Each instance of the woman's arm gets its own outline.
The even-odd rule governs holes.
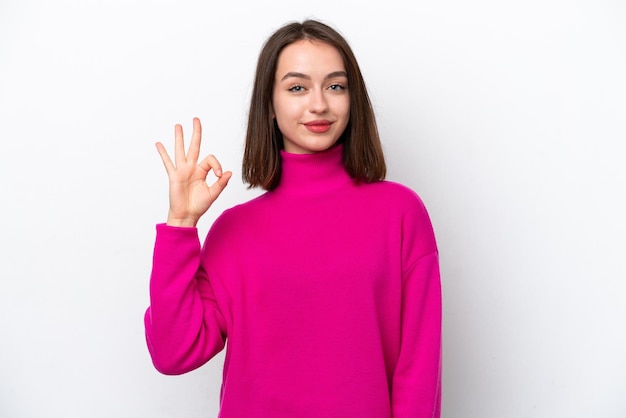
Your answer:
[[[403,288],[402,307],[401,349],[392,384],[392,409],[394,418],[439,418],[441,399],[441,293],[437,252],[423,257],[407,270]]]
[[[156,369],[165,374],[181,374],[198,368],[224,348],[226,333],[226,325],[217,303],[213,289],[200,262],[201,251],[196,228],[171,227],[161,223],[157,228],[157,235],[154,252],[152,273],[150,281],[150,305],[145,315],[145,325],[147,345]]]
[[[441,328],[442,322],[441,289],[438,250],[431,222],[427,210],[418,196],[414,194],[413,204],[407,205],[402,227],[402,295],[401,318],[401,343],[399,356],[393,376],[392,387],[392,418],[439,418],[441,401]]]
[[[169,209],[167,223],[158,225],[150,284],[150,306],[145,315],[145,324],[147,344],[155,366],[160,371],[167,374],[180,374],[197,368],[222,349],[225,341],[225,324],[217,305],[212,287],[200,262],[201,249],[195,226],[201,216],[205,213],[227,185],[232,173],[222,171],[219,161],[211,154],[198,163],[201,140],[201,126],[199,118],[194,118],[192,137],[187,154],[185,150],[182,127],[178,123],[175,127],[175,157],[173,162],[161,142],[156,144],[169,178]],[[218,180],[211,185],[207,185],[207,175],[212,169]]]

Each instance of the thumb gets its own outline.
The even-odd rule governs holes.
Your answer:
[[[229,171],[224,172],[210,188],[211,194],[214,200],[218,197],[227,185],[229,181],[232,176],[232,172]]]

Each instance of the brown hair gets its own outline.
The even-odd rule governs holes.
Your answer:
[[[280,28],[267,39],[259,55],[250,106],[242,171],[243,180],[249,184],[249,188],[260,187],[266,190],[273,190],[278,186],[281,174],[281,160],[280,151],[283,147],[282,136],[271,112],[272,94],[279,55],[286,46],[303,39],[317,40],[335,47],[342,57],[346,68],[350,101],[350,118],[345,130],[337,142],[343,143],[343,163],[349,175],[357,181],[370,182],[381,180],[386,176],[386,166],[373,110],[361,72],[355,57],[347,41],[336,30],[316,20],[306,20],[301,23],[296,22],[287,24]]]

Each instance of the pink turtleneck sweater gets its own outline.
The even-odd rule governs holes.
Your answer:
[[[214,223],[201,248],[196,228],[180,228],[158,225],[150,287],[150,305],[145,316],[146,339],[155,367],[164,374],[181,374],[200,367],[227,345],[222,384],[220,418],[436,418],[440,416],[441,348],[441,301],[437,246],[427,211],[415,192],[401,185],[385,181],[368,184],[354,184],[342,166],[341,145],[327,151],[310,155],[282,154],[282,177],[278,188],[248,202],[225,211]]]

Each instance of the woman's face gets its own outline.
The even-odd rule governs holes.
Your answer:
[[[348,79],[341,55],[334,47],[318,41],[302,40],[286,46],[280,54],[278,60],[272,99],[272,113],[283,136],[285,152],[301,154],[318,152],[326,150],[334,145],[344,131],[349,120],[350,108],[350,100],[348,90]]]

